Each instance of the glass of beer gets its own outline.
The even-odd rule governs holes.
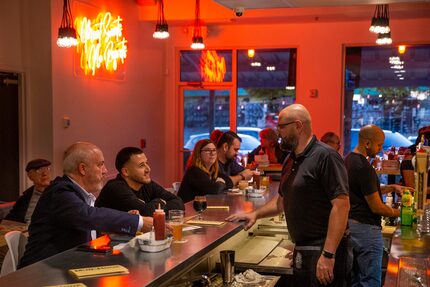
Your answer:
[[[184,211],[182,210],[170,210],[169,213],[169,224],[172,228],[173,238],[174,242],[181,243],[186,242],[186,240],[183,240],[182,229],[183,229],[184,219]]]

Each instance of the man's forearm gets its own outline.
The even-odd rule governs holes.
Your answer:
[[[332,208],[330,213],[329,220],[328,229],[326,239],[324,246],[324,250],[334,253],[336,252],[338,245],[341,240],[346,228],[347,224],[349,209],[349,197],[345,195],[339,195],[336,199],[332,200]]]
[[[282,198],[278,195],[270,200],[269,202],[260,208],[255,211],[257,218],[262,218],[277,215],[281,212],[283,211],[282,202]]]

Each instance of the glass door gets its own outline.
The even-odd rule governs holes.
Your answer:
[[[183,116],[182,127],[182,143],[183,147],[181,151],[183,158],[184,167],[195,145],[199,140],[208,138],[213,129],[230,130],[230,126],[236,126],[231,121],[231,106],[230,102],[231,93],[231,89],[227,87],[214,87],[184,87],[181,89],[182,109]]]

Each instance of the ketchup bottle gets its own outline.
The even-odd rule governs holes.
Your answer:
[[[155,240],[163,240],[166,238],[165,233],[165,214],[164,210],[160,208],[160,204],[153,214],[153,221],[155,236]]]

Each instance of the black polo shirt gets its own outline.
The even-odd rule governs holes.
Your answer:
[[[348,182],[347,173],[342,158],[335,150],[320,142],[313,136],[312,140],[301,154],[296,155],[292,152],[283,165],[282,177],[279,189],[279,194],[283,197],[283,201],[289,233],[293,241],[298,245],[313,245],[313,242],[324,240],[327,234],[329,218],[332,207],[331,201],[341,194],[348,195]]]
[[[349,218],[365,224],[369,224],[379,226],[381,225],[381,216],[373,213],[364,197],[377,191],[382,202],[382,196],[380,188],[380,182],[375,170],[368,161],[362,154],[351,152],[345,158],[345,164],[348,173],[350,196],[350,207]]]

